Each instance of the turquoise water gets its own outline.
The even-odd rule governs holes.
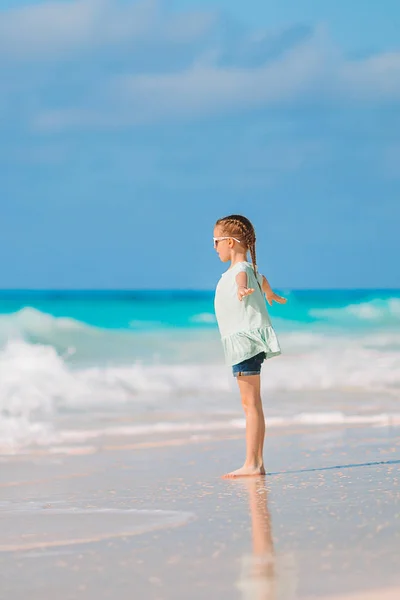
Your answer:
[[[214,292],[200,291],[28,291],[1,291],[0,299],[0,446],[14,447],[53,439],[56,424],[63,415],[75,415],[78,424],[85,414],[94,419],[105,411],[109,416],[119,411],[140,418],[151,413],[173,410],[182,415],[190,411],[215,414],[230,410],[237,391],[229,369],[225,367],[213,307]],[[375,412],[378,421],[396,408],[400,395],[400,290],[276,290],[288,298],[287,304],[268,307],[284,354],[267,362],[262,372],[262,391],[269,398],[285,393],[285,400],[268,404],[269,414],[279,423],[299,418],[319,422],[340,422],[343,417],[341,400],[348,392],[360,394],[362,399],[354,405],[360,414]],[[195,426],[189,418],[190,428]]]
[[[106,329],[123,329],[132,331],[155,330],[159,328],[215,328],[213,303],[214,293],[205,291],[64,291],[0,291],[0,315],[17,313],[28,307],[55,317],[67,317],[91,326]],[[278,318],[280,327],[285,328],[307,324],[319,324],[332,328],[350,327],[356,329],[364,329],[395,326],[399,326],[400,316],[400,290],[312,290],[290,291],[277,291],[286,296],[289,301],[284,307],[275,304],[268,308],[272,319]]]

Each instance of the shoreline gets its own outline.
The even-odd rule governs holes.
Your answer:
[[[220,443],[229,440],[243,440],[245,435],[244,419],[235,419],[235,421],[243,421],[243,425],[232,427],[224,423],[221,418],[221,426],[200,429],[199,433],[194,433],[185,429],[173,431],[147,432],[138,435],[129,433],[129,427],[120,435],[111,428],[93,432],[89,431],[87,438],[83,435],[84,440],[80,441],[79,430],[77,430],[76,440],[67,438],[65,444],[60,439],[58,443],[28,446],[12,451],[0,453],[0,464],[22,460],[26,458],[44,456],[97,454],[103,452],[134,450],[191,445],[199,445],[210,442]],[[342,435],[347,431],[356,430],[365,430],[370,432],[400,429],[400,412],[399,415],[373,422],[353,419],[343,422],[302,423],[276,426],[271,426],[267,417],[266,422],[266,438],[283,438],[301,435],[309,436]]]

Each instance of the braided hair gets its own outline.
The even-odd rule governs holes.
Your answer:
[[[259,284],[257,276],[256,247],[256,236],[254,227],[249,219],[241,215],[230,215],[220,219],[216,222],[216,226],[220,226],[223,230],[224,234],[238,238],[245,247],[250,253],[252,265],[256,280]]]

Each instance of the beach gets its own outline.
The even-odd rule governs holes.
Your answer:
[[[206,440],[181,434],[145,440],[100,438],[90,449],[79,446],[34,452],[3,458],[1,465],[1,519],[0,566],[3,597],[16,600],[28,596],[33,600],[55,595],[62,600],[73,598],[139,598],[148,599],[191,598],[287,600],[321,598],[343,600],[394,599],[400,588],[399,519],[399,481],[400,447],[398,426],[323,425],[318,427],[296,426],[268,431],[266,442],[266,477],[235,480],[220,479],[223,473],[241,463],[244,445],[243,435],[214,433]]]
[[[165,0],[6,0],[0,3],[0,179],[1,183],[0,376],[0,600],[400,600],[400,272],[396,256],[400,256],[400,2]],[[251,472],[255,477],[233,478]]]
[[[237,384],[224,360],[214,316],[212,292],[1,292],[0,297],[0,558],[1,596],[10,600],[49,598],[97,600],[112,598],[242,600],[396,600],[399,596],[399,432],[400,340],[398,291],[310,291],[281,291],[289,300],[284,309],[271,306],[271,316],[282,346],[282,356],[266,361],[261,373],[261,386],[267,429],[265,449],[266,478],[226,481],[220,476],[243,465],[245,425]]]

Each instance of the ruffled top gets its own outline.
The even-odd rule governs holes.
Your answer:
[[[279,355],[281,351],[277,337],[271,323],[267,308],[264,294],[261,289],[262,277],[259,273],[256,278],[251,264],[247,262],[241,262],[236,264],[224,273],[218,283],[215,296],[215,311],[227,364],[234,365],[261,352],[265,352],[268,358]],[[241,271],[245,271],[248,278],[248,287],[254,288],[254,292],[240,301],[237,295],[236,275]]]

